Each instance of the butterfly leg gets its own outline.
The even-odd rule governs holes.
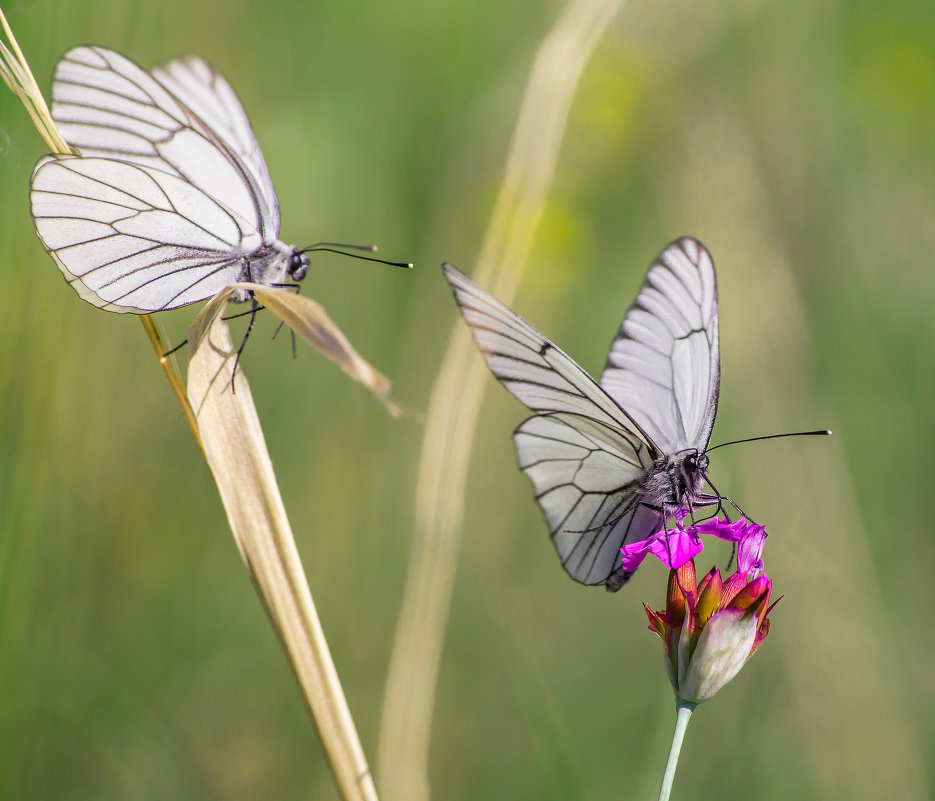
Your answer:
[[[294,290],[297,295],[300,294],[301,289],[301,285],[294,283],[276,283],[271,286],[278,288]],[[293,359],[297,357],[295,332],[290,330],[291,336],[292,351]],[[285,323],[281,321],[272,335],[274,341]]]
[[[704,480],[716,494],[712,496],[702,495],[699,501],[699,505],[711,506],[716,500],[718,508],[715,513],[723,512],[729,521],[730,520],[728,512],[724,508],[723,501],[727,501],[741,516],[755,523],[731,498],[720,493],[707,476],[705,476]]]
[[[188,341],[187,338],[174,347],[162,354],[162,358],[166,358],[170,356],[175,353],[187,344]]]
[[[254,315],[265,307],[261,305],[256,305],[255,307],[243,312],[232,315],[224,316],[220,317],[224,321],[234,320],[247,315]],[[179,344],[162,354],[162,358],[166,358],[177,352],[187,344],[188,340],[186,338],[179,343]]]
[[[709,517],[714,517],[723,512],[725,517],[730,521],[730,517],[723,504],[725,500],[743,517],[750,520],[739,506],[728,497],[721,494],[709,479],[705,476],[705,480],[715,493],[713,496],[703,495],[700,500],[699,505],[706,505],[711,506],[717,504],[714,514]],[[734,542],[731,547],[731,553],[725,570],[729,571],[734,563],[736,558],[737,546]]]
[[[233,320],[249,315],[254,315],[257,311],[265,309],[267,307],[257,304],[255,307],[243,312],[238,313],[233,315],[225,316],[221,317],[222,320],[227,321]]]
[[[250,319],[241,342],[237,350],[233,367],[231,378],[231,385],[232,393],[235,393],[235,383],[236,371],[243,352],[250,335],[254,326],[257,312],[261,307],[256,301],[251,291],[250,295],[252,307],[249,312],[244,313],[250,315]]]

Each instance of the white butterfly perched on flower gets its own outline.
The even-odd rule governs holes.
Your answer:
[[[32,212],[40,239],[79,296],[96,306],[114,312],[146,313],[170,309],[207,299],[234,282],[245,281],[272,286],[303,279],[308,268],[307,250],[326,249],[327,242],[301,250],[279,241],[280,212],[269,173],[243,108],[227,81],[199,58],[180,59],[148,72],[121,55],[98,46],[81,46],[68,51],[56,66],[52,91],[52,115],[67,142],[80,150],[81,156],[49,156],[40,160],[33,174],[30,195]],[[241,292],[234,300],[248,301],[248,293]]]
[[[580,583],[619,589],[631,576],[621,565],[620,547],[647,538],[663,527],[666,517],[680,507],[718,504],[720,497],[702,492],[708,465],[707,449],[716,415],[719,387],[719,353],[716,278],[712,259],[702,244],[686,236],[667,246],[653,264],[612,345],[599,385],[562,350],[451,265],[442,265],[462,313],[489,367],[505,388],[537,414],[523,422],[513,433],[520,467],[530,478],[565,570]]]

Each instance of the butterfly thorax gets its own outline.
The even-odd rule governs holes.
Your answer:
[[[691,449],[672,456],[660,456],[647,470],[642,479],[640,493],[643,504],[662,510],[673,510],[679,507],[686,507],[699,497],[708,465],[708,456]]]
[[[309,265],[308,256],[291,246],[286,245],[277,239],[270,244],[265,244],[243,257],[241,271],[237,278],[238,282],[250,282],[262,284],[266,286],[276,286],[302,280],[305,276]],[[232,295],[231,302],[245,302],[250,299],[248,293],[240,292]]]

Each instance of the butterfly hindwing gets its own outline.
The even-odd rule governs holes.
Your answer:
[[[662,517],[659,512],[639,503],[639,481],[653,461],[648,447],[642,440],[586,417],[564,413],[536,415],[520,424],[514,435],[519,465],[533,483],[537,499],[549,527],[551,537],[565,569],[575,580],[585,584],[602,584],[618,570],[621,545],[642,538],[661,527]],[[620,584],[627,578],[621,575]]]
[[[111,311],[148,312],[173,308],[209,297],[236,280],[240,270],[240,252],[245,243],[259,244],[259,236],[222,205],[186,181],[168,173],[143,166],[99,158],[65,157],[42,160],[33,175],[30,196],[32,212],[39,237],[71,284],[85,300]]]

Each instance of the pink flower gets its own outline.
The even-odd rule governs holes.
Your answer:
[[[703,550],[703,544],[692,528],[684,529],[679,520],[675,529],[659,531],[645,540],[625,545],[621,548],[622,564],[625,570],[634,571],[643,561],[647,555],[654,555],[669,569],[677,569],[690,560]]]
[[[688,509],[680,508],[673,515],[676,520],[676,528],[660,530],[644,540],[624,545],[621,549],[623,569],[634,572],[648,555],[656,556],[669,570],[676,570],[703,550],[703,544],[698,534],[709,534],[730,542],[738,543],[737,557],[740,570],[747,573],[763,572],[762,562],[759,558],[766,535],[764,527],[749,524],[744,517],[733,523],[725,519],[711,518],[696,525],[685,527],[683,522],[689,514]]]
[[[738,570],[724,582],[718,569],[714,568],[697,584],[694,562],[690,559],[670,571],[665,611],[654,611],[644,603],[651,630],[656,632],[664,642],[667,671],[679,701],[696,704],[709,699],[735,676],[764,640],[769,630],[769,600],[772,583],[763,572],[762,550],[766,535],[763,527],[741,521],[735,522],[709,520],[691,529],[692,534],[708,533],[737,543]]]

